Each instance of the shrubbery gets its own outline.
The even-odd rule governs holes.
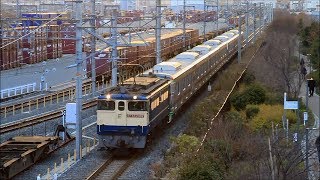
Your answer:
[[[246,72],[245,76],[243,78],[243,82],[247,85],[251,84],[255,81],[255,77],[252,73],[248,72]]]
[[[273,121],[275,125],[278,124],[279,124],[280,127],[282,127],[282,116],[284,111],[283,109],[283,105],[270,105],[262,104],[258,106],[260,110],[259,111],[255,117],[253,117],[251,122],[249,123],[251,128],[254,130],[270,129]],[[292,124],[296,123],[297,119],[297,117],[294,111],[292,111],[288,110],[286,114],[287,119],[289,119],[290,124]]]
[[[185,179],[192,180],[220,180],[224,179],[224,169],[218,160],[217,160],[213,157],[208,157],[207,153],[206,156],[200,156],[202,157],[197,156],[197,158],[191,158],[194,159],[190,162],[182,164],[184,165],[179,169],[179,178],[177,179],[183,180],[187,180]]]
[[[246,118],[250,119],[257,115],[259,112],[259,107],[256,105],[247,105],[246,108]]]
[[[266,93],[264,89],[259,85],[251,85],[242,92],[236,93],[231,97],[231,102],[237,111],[245,109],[245,107],[249,104],[260,104],[264,102],[266,98]]]

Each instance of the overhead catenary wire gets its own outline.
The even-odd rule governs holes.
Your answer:
[[[59,14],[59,15],[53,18],[51,18],[53,19],[49,21],[40,26],[34,30],[33,30],[30,32],[12,41],[11,42],[4,45],[0,47],[0,49],[4,48],[5,47],[9,46],[9,45],[14,43],[21,39],[26,37],[34,33],[38,30],[42,28],[46,25],[48,25],[48,24],[62,16],[62,14]],[[65,13],[69,11],[64,11],[66,12],[62,12]]]
[[[140,57],[142,58],[136,59],[135,61],[129,62],[132,63],[136,62],[143,58],[144,57]],[[162,48],[165,50],[171,48],[171,46],[167,46],[167,47]],[[155,53],[153,52],[154,53],[149,53],[149,55],[153,55]],[[190,26],[195,26],[193,25],[189,24],[191,25],[187,25]],[[179,42],[175,44],[176,46]],[[144,50],[142,51],[146,51],[148,50]],[[86,57],[87,58],[90,56]],[[97,67],[98,68],[101,66]],[[129,52],[131,52],[130,50]],[[108,63],[107,61],[106,63]],[[39,28],[40,28],[40,27],[39,26]],[[49,53],[48,52],[48,54],[49,54]],[[90,72],[90,71],[89,70],[89,72]]]

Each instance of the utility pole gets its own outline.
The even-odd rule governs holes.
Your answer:
[[[112,81],[111,85],[114,87],[115,86],[117,86],[117,10],[115,9],[113,9],[112,12],[111,27],[112,25],[111,34],[111,44],[112,50],[111,54],[112,64]]]
[[[17,19],[21,17],[20,10],[19,0],[16,0],[16,13]]]
[[[271,21],[271,14],[272,4],[269,4],[268,7],[267,11],[268,15],[268,18],[267,23],[269,24]]]
[[[157,12],[156,21],[156,62],[157,64],[162,62],[161,57],[161,2],[162,1],[158,0],[156,2],[156,14]]]
[[[241,13],[239,13],[238,26],[239,33],[237,34],[239,34],[238,43],[238,63],[242,62],[241,61],[241,43],[242,45],[241,41],[242,43],[242,38],[240,37],[242,37],[241,33],[242,35],[241,30]]]
[[[255,43],[256,39],[256,3],[254,3],[253,16],[253,22],[254,20],[253,25],[254,30],[253,33],[253,43]]]
[[[260,19],[259,26],[259,34],[261,37],[262,29],[262,18],[263,20],[262,11],[262,4],[260,1],[259,6],[259,21]]]
[[[229,7],[228,0],[227,1],[227,11],[229,15]]]
[[[305,158],[306,164],[307,178],[308,180],[309,178],[309,147],[308,143],[309,139],[309,128],[306,128],[306,150],[305,154],[306,152]]]
[[[92,34],[91,37],[91,41],[90,45],[91,49],[91,63],[92,85],[92,96],[94,97],[96,93],[96,69],[95,56],[96,44],[95,39],[96,39]],[[95,10],[95,0],[91,0],[92,8],[91,16],[92,16],[90,23],[91,23],[91,30],[94,34],[96,33],[95,28],[96,20],[95,22],[96,17]]]
[[[207,5],[207,0],[203,0],[203,11],[204,15],[203,28],[203,40],[206,41],[206,32],[207,18],[207,13],[206,9]]]
[[[205,16],[204,21],[203,27],[204,41],[206,41],[206,18],[207,14],[206,7],[206,0],[204,0],[204,10],[203,8]]]
[[[271,21],[273,21],[273,4],[271,7]]]
[[[77,0],[76,2],[75,0],[77,10],[76,13],[76,21],[77,19],[76,28],[76,56],[77,72],[76,77],[77,81],[76,86],[76,150],[77,158],[78,160],[81,158],[81,154],[82,134],[82,121],[81,117],[82,103],[82,63],[83,62],[82,57],[82,5],[83,1],[81,0]]]
[[[246,28],[246,47],[248,47],[249,37],[249,18],[248,20],[249,16],[249,3],[247,0],[246,5],[246,14],[245,18]]]
[[[183,0],[183,48],[187,47],[186,46],[186,0]]]
[[[218,31],[219,27],[218,23],[219,25],[219,20],[218,22],[219,18],[219,0],[217,0],[216,4],[217,2],[217,13],[216,11],[217,15],[217,19],[216,26],[216,31]]]

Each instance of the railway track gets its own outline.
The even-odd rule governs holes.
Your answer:
[[[0,106],[1,116],[3,118],[5,118],[9,116],[13,116],[17,114],[22,113],[27,110],[28,111],[30,111],[34,109],[38,109],[44,107],[48,106],[46,105],[56,104],[70,100],[74,99],[75,95],[75,86],[71,83],[69,86],[65,85],[63,87],[67,86],[67,88],[63,88],[60,90],[56,92],[51,92],[49,93],[35,98],[25,99],[17,102],[13,104],[5,105]],[[83,95],[87,95],[91,93],[91,83],[86,81],[83,85]],[[96,81],[96,86],[98,91],[99,90],[103,89],[103,83],[105,82],[100,81]],[[5,104],[5,102],[4,102],[0,104]]]
[[[111,157],[104,162],[101,166],[86,178],[86,180],[103,179],[113,179],[111,180],[117,179],[123,174],[138,156],[141,153],[135,152],[129,157],[125,158],[116,158],[116,156],[115,155],[111,155]]]
[[[59,103],[64,102],[67,100],[71,100],[74,98],[75,94],[75,84],[73,83],[68,83],[70,84],[65,84],[61,85],[61,89],[60,89],[55,92],[50,92],[49,94],[43,95],[41,97],[19,100],[19,102],[13,103],[9,103],[5,104],[6,102],[0,103],[2,104],[0,107],[0,112],[1,118],[6,118],[9,116],[13,116],[17,114],[22,114],[25,110],[30,111],[34,109],[38,109],[44,107],[49,104]],[[103,89],[107,81],[107,77],[103,76],[102,77],[97,79],[96,84],[97,90],[102,89]],[[90,80],[88,80],[83,83],[83,94],[89,94],[91,93],[92,85]],[[213,37],[215,33],[213,32],[208,32],[206,36],[207,38],[211,38]],[[203,36],[200,36],[200,37],[199,41],[203,41]],[[221,30],[222,33],[225,30]]]
[[[1,126],[0,127],[0,134],[2,134],[22,128],[35,125],[41,123],[58,118],[62,117],[62,113],[61,111],[65,109],[63,108],[59,108],[57,109],[48,113],[37,116],[32,117],[20,120],[21,121],[16,121],[12,123],[8,123]],[[84,110],[92,107],[96,105],[96,100],[90,100],[92,101],[85,102],[82,107],[82,110]]]

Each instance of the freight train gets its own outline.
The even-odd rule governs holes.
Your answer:
[[[118,62],[122,64],[138,64],[142,65],[146,69],[151,68],[155,63],[155,59],[156,55],[155,50],[156,40],[154,36],[154,29],[146,31],[151,35],[145,37],[144,41],[138,39],[130,41],[132,46],[128,47],[118,47]],[[174,31],[169,31],[161,36],[161,45],[162,49],[161,56],[164,60],[177,54],[183,50],[183,30],[176,30]],[[96,49],[95,62],[95,67],[97,79],[102,78],[108,81],[111,79],[111,48],[107,48],[105,49]],[[198,43],[199,39],[199,30],[195,29],[187,29],[186,32],[187,39],[186,40],[186,47],[190,46],[194,46]],[[132,76],[132,72],[129,67],[123,67],[125,68],[118,70],[123,73],[122,75],[123,77],[127,77]],[[91,59],[87,59],[87,76],[91,78],[92,63]]]
[[[156,129],[161,127],[163,123],[170,123],[173,119],[173,117],[181,108],[195,93],[199,89],[237,52],[237,46],[238,38],[243,35],[238,35],[238,30],[230,30],[222,35],[206,42],[176,56],[168,61],[157,64],[150,69],[137,76],[130,78],[119,85],[110,89],[107,93],[98,97],[97,118],[97,133],[100,139],[101,145],[110,148],[145,148],[149,134]]]

